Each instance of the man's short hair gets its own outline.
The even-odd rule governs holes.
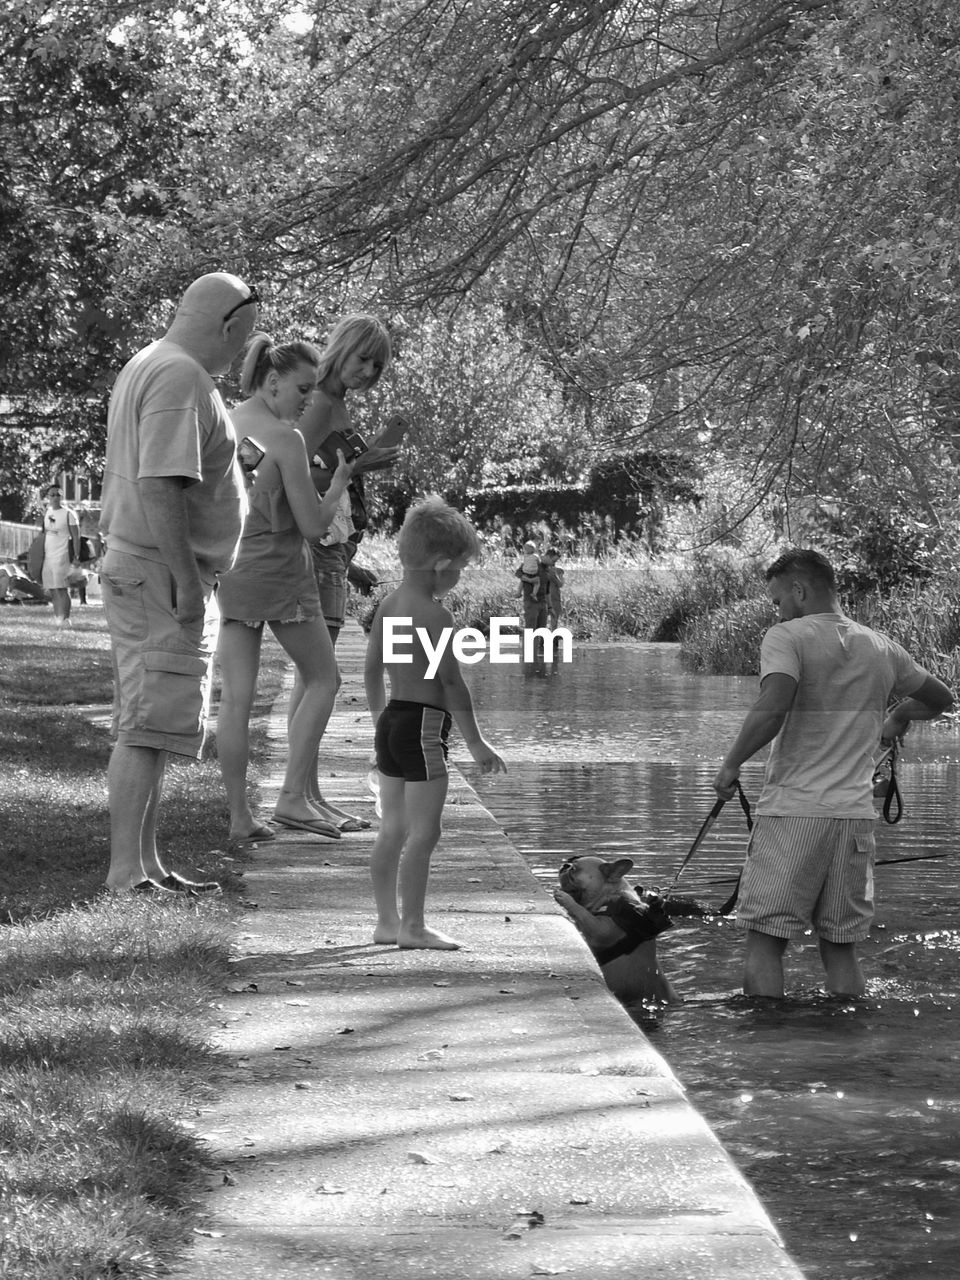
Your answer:
[[[432,568],[439,559],[455,560],[467,556],[472,559],[480,557],[481,545],[477,532],[465,516],[436,495],[430,495],[409,509],[400,532],[398,542],[399,559],[404,568],[419,569]]]
[[[815,585],[832,590],[836,590],[836,577],[833,567],[823,554],[813,549],[791,548],[781,554],[767,570],[765,575],[767,583],[778,577],[794,575],[805,579]]]

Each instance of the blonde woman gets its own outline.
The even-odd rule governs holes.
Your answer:
[[[295,664],[301,694],[289,720],[287,767],[273,817],[278,825],[336,839],[341,832],[311,800],[311,778],[318,747],[334,703],[338,679],[332,643],[322,619],[316,581],[306,541],[326,533],[353,471],[340,454],[327,494],[321,500],[312,481],[303,437],[292,428],[316,390],[320,357],[316,348],[300,341],[276,345],[267,334],[256,333],[250,339],[241,375],[241,389],[247,397],[231,414],[240,443],[240,456],[251,476],[248,498],[250,507],[236,566],[221,578],[219,596],[222,618],[219,653],[222,689],[217,736],[219,761],[230,808],[230,837],[233,842],[271,839],[274,833],[254,816],[247,795],[250,715],[257,683],[263,628],[266,623]]]
[[[337,446],[348,447],[355,432],[346,401],[348,393],[372,390],[392,358],[391,338],[382,322],[373,315],[353,314],[343,318],[333,327],[322,353],[318,373],[318,390],[296,425],[304,440],[316,485],[324,493],[336,463]],[[333,645],[344,623],[348,569],[365,526],[361,473],[391,467],[400,452],[396,443],[406,428],[398,415],[386,426],[388,445],[379,444],[380,437],[354,460],[354,479],[340,499],[329,532],[310,543],[324,618]],[[315,770],[311,781],[313,801],[341,831],[358,830],[371,824],[323,798]],[[290,705],[294,709],[302,692],[297,683]]]

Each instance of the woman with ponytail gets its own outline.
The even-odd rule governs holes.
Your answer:
[[[257,684],[263,628],[266,623],[294,663],[302,693],[288,727],[288,762],[273,818],[279,825],[337,839],[341,831],[310,801],[315,757],[333,706],[339,681],[332,643],[322,617],[317,585],[307,541],[322,536],[328,530],[353,471],[340,453],[329,489],[321,500],[312,481],[304,438],[292,428],[317,389],[320,352],[305,342],[276,343],[265,333],[254,333],[249,341],[241,375],[241,390],[246,398],[231,414],[240,444],[240,458],[248,472],[249,510],[236,566],[220,580],[221,633],[218,653],[222,687],[217,734],[218,757],[230,808],[230,839],[235,842],[273,839],[274,833],[253,815],[247,795],[250,715]]]

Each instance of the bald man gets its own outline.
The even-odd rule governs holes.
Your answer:
[[[115,743],[108,772],[112,856],[106,884],[113,890],[161,895],[219,893],[216,881],[189,881],[162,866],[156,844],[158,809],[168,752],[198,759],[202,749],[209,703],[211,668],[219,627],[215,590],[218,575],[230,569],[238,548],[245,511],[245,491],[233,427],[213,378],[227,371],[244,346],[258,318],[258,295],[234,275],[218,272],[201,276],[187,288],[165,337],[138,352],[118,375],[109,404],[101,525],[107,548],[101,567],[103,601],[111,636],[115,677]]]

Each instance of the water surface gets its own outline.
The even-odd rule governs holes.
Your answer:
[[[877,867],[877,920],[861,952],[869,989],[863,1001],[841,1002],[820,995],[821,971],[813,939],[791,947],[787,960],[788,1000],[748,1002],[739,993],[743,944],[731,922],[681,922],[659,942],[665,968],[684,996],[685,1004],[642,1016],[641,1024],[762,1198],[798,1264],[812,1280],[958,1280],[960,1268],[960,1090],[953,1061],[960,987],[960,890],[954,857]],[[670,881],[714,799],[711,777],[757,690],[756,680],[694,676],[682,672],[674,645],[575,646],[573,663],[545,676],[512,666],[475,666],[468,675],[484,730],[508,761],[507,776],[484,777],[467,768],[471,782],[545,884],[553,884],[560,860],[574,852],[633,856],[638,881],[656,885]],[[943,723],[914,727],[899,765],[906,813],[899,827],[878,826],[878,859],[953,853],[960,822],[960,731]],[[724,900],[742,857],[746,831],[738,805],[729,803],[679,886],[712,903]],[[742,775],[750,799],[758,793],[762,764],[750,763]]]

